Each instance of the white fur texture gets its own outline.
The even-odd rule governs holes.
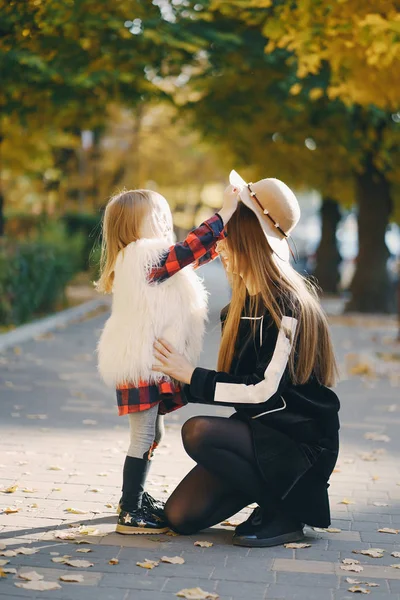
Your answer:
[[[165,240],[155,239],[142,239],[128,245],[117,257],[113,290],[112,312],[104,327],[98,345],[98,370],[105,383],[110,386],[126,383],[137,385],[139,381],[158,382],[164,375],[151,370],[156,361],[153,356],[153,344],[156,338],[164,338],[192,362],[197,361],[201,350],[207,309],[207,293],[201,281],[190,266],[183,269],[162,283],[148,283],[146,275],[167,248]]]

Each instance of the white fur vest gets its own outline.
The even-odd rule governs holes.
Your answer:
[[[137,386],[140,380],[155,384],[165,375],[152,371],[152,366],[156,361],[153,356],[153,344],[156,338],[163,337],[192,362],[196,362],[200,354],[207,310],[207,293],[201,281],[190,266],[183,269],[168,279],[160,283],[148,283],[147,275],[167,249],[165,240],[155,239],[142,239],[128,245],[124,250],[119,252],[115,267],[112,308],[111,314],[104,327],[98,345],[98,370],[106,384],[112,386],[127,383]]]

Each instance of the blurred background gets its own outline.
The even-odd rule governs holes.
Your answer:
[[[230,170],[235,167],[249,182],[265,177],[279,177],[294,189],[302,206],[302,218],[294,237],[298,253],[297,270],[318,280],[323,297],[332,300],[335,312],[394,313],[399,310],[400,202],[400,13],[395,1],[351,0],[333,3],[329,0],[295,3],[279,0],[27,0],[0,0],[0,331],[91,298],[98,265],[102,212],[109,197],[120,189],[144,187],[157,190],[167,198],[173,210],[178,238],[218,209]]]

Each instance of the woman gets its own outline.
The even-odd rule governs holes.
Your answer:
[[[327,323],[313,286],[294,271],[289,262],[288,236],[298,222],[300,210],[293,192],[283,183],[275,179],[266,179],[248,185],[234,172],[230,181],[240,188],[240,202],[227,227],[227,238],[219,244],[219,251],[232,285],[232,301],[222,312],[223,331],[217,371],[194,367],[170,345],[162,339],[155,343],[156,364],[153,368],[186,384],[184,391],[188,401],[233,406],[237,411],[231,418],[195,416],[185,423],[182,432],[184,448],[198,464],[182,481],[166,503],[165,514],[172,528],[180,533],[189,534],[220,522],[252,502],[257,502],[258,506],[248,520],[236,528],[233,541],[236,545],[262,547],[297,541],[302,538],[304,523],[325,528],[330,524],[328,480],[336,462],[338,451],[338,398],[329,387],[334,384],[337,369]]]

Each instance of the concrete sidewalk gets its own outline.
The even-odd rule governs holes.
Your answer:
[[[400,569],[389,566],[400,562],[391,552],[400,552],[400,533],[381,533],[379,528],[400,529],[400,455],[399,348],[391,342],[396,333],[393,321],[374,320],[371,327],[351,328],[347,319],[334,318],[333,333],[340,362],[363,374],[345,377],[337,388],[342,402],[342,452],[330,486],[334,532],[307,530],[309,548],[294,550],[281,547],[269,549],[246,549],[231,546],[232,526],[222,525],[193,536],[122,536],[115,533],[115,507],[120,496],[121,471],[128,440],[127,420],[117,417],[113,392],[105,389],[96,374],[94,352],[96,340],[105,319],[105,313],[71,325],[0,353],[0,489],[11,488],[11,493],[0,493],[0,549],[2,570],[17,569],[0,578],[0,598],[51,598],[69,600],[167,600],[184,588],[200,588],[225,600],[291,599],[296,600],[349,600],[354,597],[346,578],[377,584],[377,588],[361,585],[372,597],[400,599]],[[191,406],[167,417],[167,435],[155,457],[147,488],[157,497],[166,498],[193,464],[183,451],[180,439],[180,425],[192,414],[230,415],[230,409]],[[218,312],[229,299],[227,285],[217,265],[209,265],[204,272],[212,296],[210,321],[201,365],[215,367],[219,336]],[[60,589],[36,592],[15,586],[23,581],[18,575],[31,570],[44,576],[44,581],[58,582]],[[164,556],[183,556],[185,564],[161,563],[151,570],[136,565],[146,559],[157,561]],[[65,555],[94,564],[80,569],[59,561]],[[362,572],[341,570],[345,558],[361,561]],[[380,559],[352,552],[371,548],[382,548]],[[58,580],[64,574],[82,575],[84,580],[73,584]],[[37,549],[33,554],[12,554],[20,547]],[[193,545],[196,540],[213,542],[211,547],[203,548]],[[246,517],[246,510],[232,519],[233,523]],[[118,565],[108,562],[117,557]]]

